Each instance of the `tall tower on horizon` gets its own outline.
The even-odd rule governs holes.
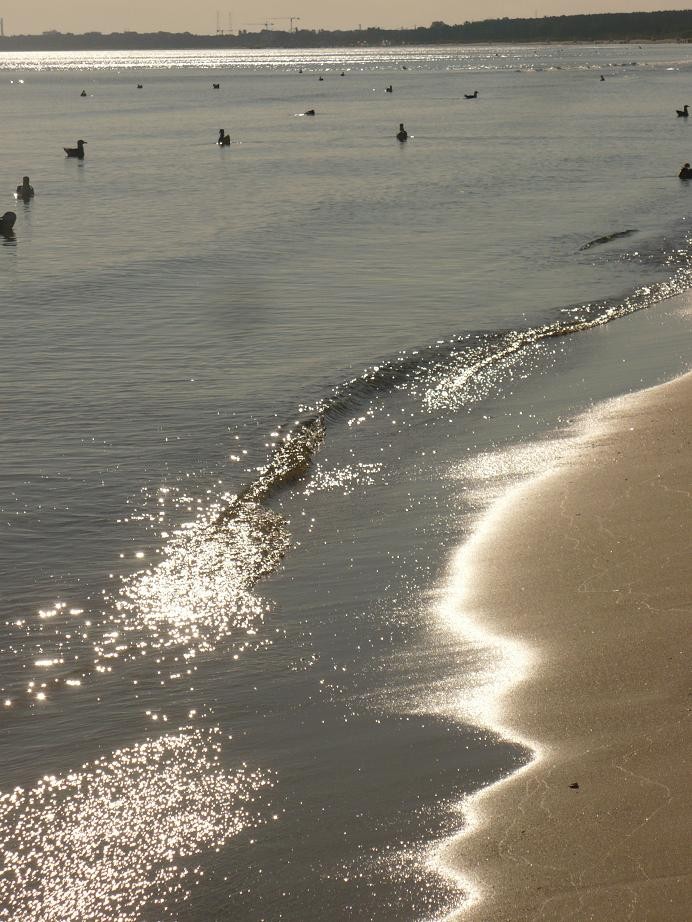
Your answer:
[[[4,37],[4,18],[0,16],[0,37]]]

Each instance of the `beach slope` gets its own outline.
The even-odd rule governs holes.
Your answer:
[[[528,644],[538,654],[529,672],[503,699],[503,723],[520,739],[533,741],[537,757],[527,768],[477,795],[470,806],[470,826],[450,846],[446,856],[468,883],[474,896],[455,918],[467,920],[658,920],[688,922],[692,916],[692,870],[688,840],[691,820],[689,719],[692,469],[691,458],[692,374],[670,383],[605,405],[590,415],[564,466],[514,492],[481,528],[468,559],[471,589],[465,594],[464,607],[492,631]]]

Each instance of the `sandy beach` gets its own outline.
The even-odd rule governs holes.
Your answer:
[[[673,382],[605,405],[590,415],[565,464],[556,471],[514,491],[489,515],[466,553],[468,585],[463,607],[495,633],[526,643],[537,655],[523,680],[504,695],[501,705],[503,723],[512,735],[531,742],[537,757],[528,767],[476,796],[469,806],[470,827],[451,845],[448,854],[475,896],[457,918],[468,920],[690,920],[692,869],[689,846],[691,808],[687,719],[689,714],[691,462],[692,373]]]

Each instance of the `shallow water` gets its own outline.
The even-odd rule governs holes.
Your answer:
[[[676,118],[692,65],[686,46],[397,50],[313,52],[4,55],[0,60],[5,205],[18,213],[14,239],[0,240],[2,529],[2,826],[6,861],[0,877],[0,919],[127,919],[418,919],[439,917],[464,896],[428,864],[434,843],[458,826],[458,799],[519,765],[526,753],[460,714],[498,668],[498,652],[449,631],[439,612],[453,554],[486,504],[505,484],[552,462],[547,437],[592,401],[663,380],[688,366],[689,319],[669,297],[689,289],[688,186],[675,177],[689,150],[688,124]],[[29,204],[15,203],[10,192],[27,172],[38,194]],[[88,141],[84,162],[62,157],[79,136]],[[413,137],[402,146],[392,137],[402,119]],[[232,135],[231,148],[215,146],[219,126]],[[628,229],[636,233],[582,247]]]

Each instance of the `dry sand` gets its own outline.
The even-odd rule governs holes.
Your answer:
[[[472,806],[473,826],[448,848],[453,862],[480,897],[455,917],[461,920],[595,920],[613,922],[620,920],[692,921],[691,800],[689,717],[692,484],[692,373],[671,383],[610,404],[589,419],[588,430],[563,468],[515,492],[483,526],[469,554],[473,591],[463,602],[492,631],[524,641],[538,652],[538,662],[502,699],[503,722],[521,738],[536,741],[538,758],[529,767],[476,796]]]

